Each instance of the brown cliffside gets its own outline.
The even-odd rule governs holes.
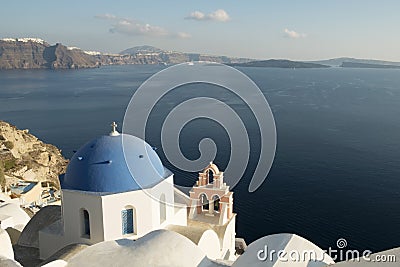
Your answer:
[[[23,69],[40,68],[45,66],[46,62],[45,58],[43,57],[45,50],[49,45],[47,43],[23,42],[0,41],[0,69]]]
[[[65,46],[61,44],[57,44],[49,47],[47,49],[50,57],[48,61],[50,64],[49,68],[56,69],[61,69],[68,68],[66,69],[87,68],[98,67],[100,64],[97,59],[93,56],[85,53],[81,50],[76,49],[70,50]]]
[[[64,69],[87,68],[97,67],[101,64],[98,59],[92,55],[87,54],[78,49],[69,49],[65,46],[61,44],[57,44],[52,46],[42,40],[42,42],[27,40],[29,41],[21,41],[9,39],[8,41],[0,40],[0,69]]]
[[[223,56],[204,55],[196,53],[185,53],[173,51],[166,51],[150,46],[144,46],[134,47],[123,51],[119,54],[103,54],[96,52],[86,52],[78,48],[69,48],[59,43],[51,45],[42,40],[34,38],[23,38],[11,39],[9,38],[0,40],[0,70],[9,69],[68,69],[91,68],[98,67],[102,65],[148,64],[175,64],[193,61],[209,61],[223,63],[240,63],[249,62],[251,59],[241,58],[234,58]]]
[[[34,136],[28,133],[28,130],[18,130],[15,126],[0,120],[0,161],[1,167],[4,173],[5,181],[7,185],[15,182],[20,179],[32,181],[50,181],[59,186],[58,174],[59,175],[65,172],[68,161],[61,155],[61,151],[59,149],[52,145],[44,143]]]

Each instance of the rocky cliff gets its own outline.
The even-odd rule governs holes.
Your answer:
[[[43,40],[31,38],[25,38],[21,39],[6,39],[0,40],[0,69],[65,69],[88,68],[100,66],[99,60],[92,55],[87,54],[83,51],[78,49],[70,49],[61,44],[50,45]]]
[[[33,38],[19,38],[13,39],[8,38],[0,40],[0,70],[9,69],[73,69],[98,67],[102,65],[146,64],[176,64],[191,61],[209,61],[223,63],[240,63],[249,62],[250,59],[221,56],[205,55],[194,53],[187,53],[163,50],[150,46],[141,46],[135,47],[125,50],[118,54],[103,54],[98,52],[88,51],[84,51],[75,47],[67,47],[61,44],[50,45],[44,40]]]
[[[328,68],[331,66],[319,64],[306,62],[302,62],[286,60],[280,60],[270,59],[272,60],[254,61],[243,63],[236,63],[230,64],[231,66],[246,67],[257,67],[276,68],[307,68]]]
[[[44,143],[34,136],[28,133],[28,130],[19,130],[14,126],[0,120],[0,172],[3,172],[5,180],[8,185],[15,182],[19,179],[31,181],[50,181],[57,185],[59,185],[58,175],[65,172],[68,161],[61,155],[61,151],[59,149],[52,145]],[[0,176],[0,184],[2,178]]]
[[[145,45],[146,46],[139,46],[127,49],[118,54],[122,55],[126,57],[130,56],[133,60],[134,58],[133,64],[175,64],[187,62],[192,61],[209,61],[221,63],[242,63],[251,61],[251,59],[243,58],[239,58],[223,56],[207,55],[196,53],[188,53],[172,51],[168,51],[164,50],[154,47]]]

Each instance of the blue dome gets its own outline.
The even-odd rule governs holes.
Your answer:
[[[61,188],[65,189],[95,192],[108,192],[112,193],[138,190],[152,187],[161,181],[170,174],[163,166],[158,156],[151,146],[141,139],[128,134],[122,134],[115,136],[102,136],[87,143],[74,154],[67,168],[66,174],[60,178]]]

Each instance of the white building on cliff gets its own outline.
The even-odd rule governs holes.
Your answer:
[[[188,197],[174,187],[173,174],[163,166],[158,156],[152,147],[139,138],[117,132],[115,122],[111,133],[88,142],[74,154],[68,166],[66,174],[60,177],[62,192],[62,218],[39,232],[39,240],[40,258],[45,259],[66,246],[74,244],[85,244],[92,245],[100,242],[126,238],[135,240],[157,229],[165,229],[179,233],[192,241],[211,259],[235,260],[235,215],[233,211],[233,198],[228,186],[223,181],[223,172],[220,172],[215,164],[210,163],[199,176],[199,180],[193,188]]]

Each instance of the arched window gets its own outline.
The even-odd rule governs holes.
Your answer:
[[[211,184],[212,184],[214,179],[213,175],[214,175],[213,171],[210,169],[208,172],[208,183]]]
[[[201,194],[200,197],[201,204],[202,206],[202,210],[209,210],[209,202],[206,195],[205,194]]]
[[[90,238],[90,219],[88,211],[86,209],[82,209],[81,216],[82,219],[80,220],[82,221],[81,225],[82,233],[81,232],[82,237],[89,238]]]
[[[214,194],[213,199],[214,211],[215,211],[219,212],[220,210],[220,200],[219,196],[215,195]]]
[[[135,230],[134,219],[135,215],[134,208],[130,206],[125,209],[121,211],[122,225],[122,234],[124,235],[129,234],[133,234]]]
[[[162,224],[165,220],[166,222],[166,199],[165,194],[162,194],[160,198],[160,224]]]

